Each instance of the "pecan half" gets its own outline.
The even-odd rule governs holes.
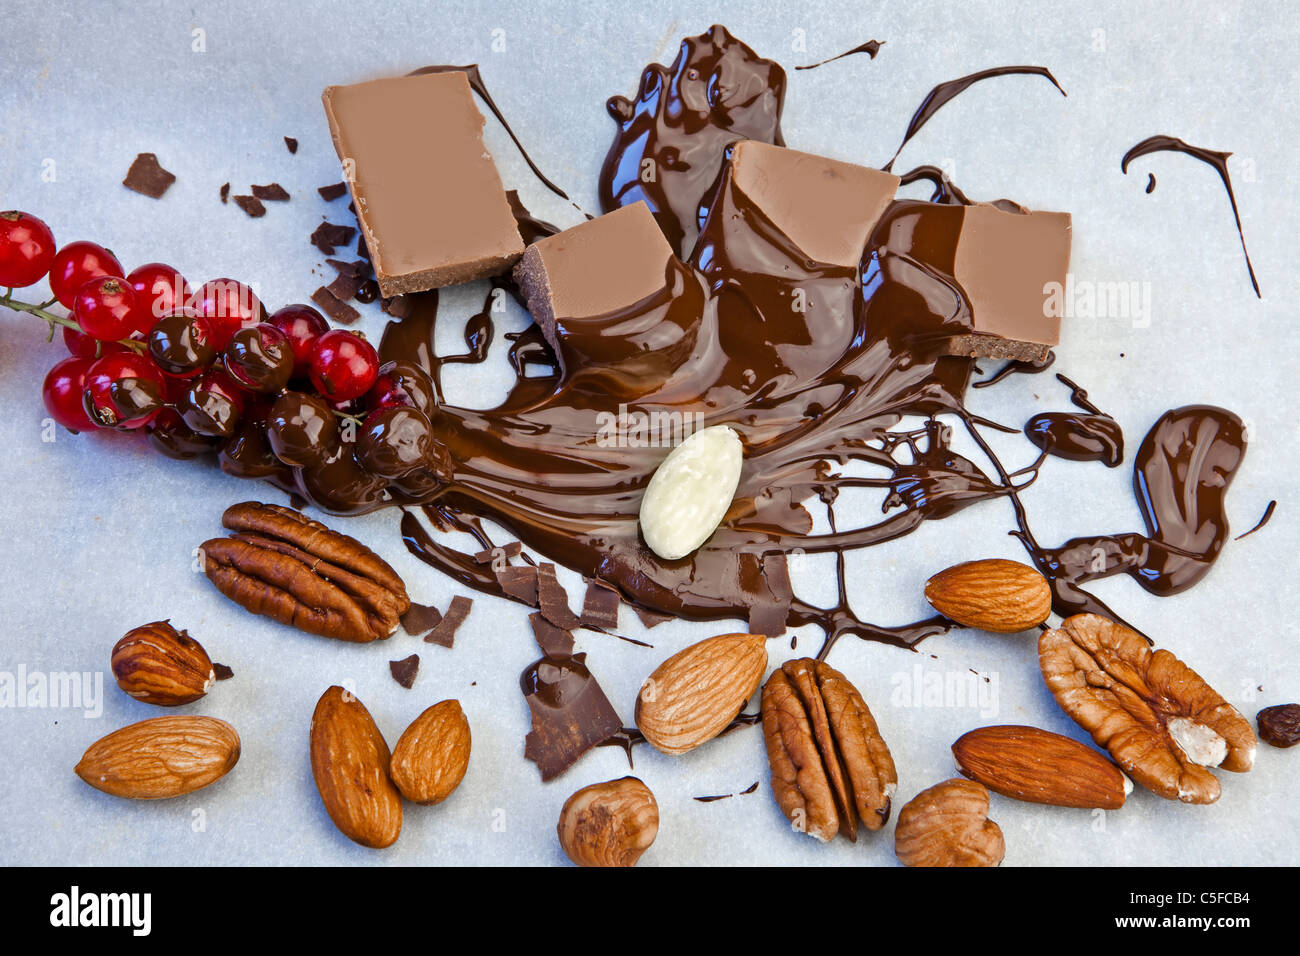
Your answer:
[[[826,843],[839,833],[856,842],[858,822],[868,830],[880,830],[888,820],[897,777],[894,761],[862,696],[843,674],[823,662],[806,658],[789,661],[771,675],[763,689],[761,708],[766,746],[772,773],[772,789],[779,806],[796,827]]]
[[[924,790],[905,805],[900,812],[895,834],[895,854],[906,867],[996,867],[1002,862],[1005,852],[1004,837],[998,825],[988,818],[989,804],[988,789],[976,782],[955,777]]]
[[[1040,667],[1049,690],[1066,713],[1088,732],[1136,782],[1164,798],[1199,804],[1213,803],[1220,795],[1220,781],[1205,767],[1214,766],[1241,773],[1251,769],[1257,741],[1248,721],[1191,669],[1166,650],[1152,650],[1139,633],[1095,614],[1080,614],[1067,618],[1059,628],[1042,633],[1039,644]]]
[[[228,537],[209,540],[201,546],[204,573],[223,594],[250,611],[315,634],[361,643],[386,638],[394,632],[410,603],[402,580],[387,563],[351,537],[336,532],[290,508],[247,502],[231,506],[223,515],[223,525],[236,533]]]

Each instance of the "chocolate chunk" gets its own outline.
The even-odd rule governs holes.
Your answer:
[[[467,76],[463,71],[414,75],[326,88],[322,97],[336,150],[348,171],[348,184],[360,213],[359,221],[370,248],[380,289],[385,297],[446,286],[498,274],[508,269],[523,254],[523,246],[501,180],[482,138],[484,119],[474,102]]]
[[[403,628],[407,633],[415,635],[424,633],[436,626],[442,619],[442,614],[436,607],[419,604],[412,602],[407,610],[400,619]]]
[[[356,231],[354,227],[346,226],[323,221],[310,236],[310,242],[328,256],[334,255],[335,247],[348,244]]]
[[[617,735],[623,729],[621,720],[596,680],[585,665],[586,653],[559,659],[545,657],[531,665],[521,674],[520,683],[530,710],[532,728],[525,738],[525,757],[537,764],[543,781],[549,781],[571,766],[590,749]]]
[[[418,672],[420,659],[418,654],[411,654],[409,657],[395,661],[390,661],[390,671],[394,680],[406,689],[410,689],[413,685]]]
[[[251,186],[251,191],[254,197],[260,200],[267,201],[288,201],[291,195],[281,186],[277,183],[272,183],[267,185],[255,185]]]
[[[441,620],[423,640],[427,643],[434,643],[449,648],[453,646],[456,633],[467,617],[472,607],[473,603],[471,599],[460,595],[455,595]]]
[[[811,260],[856,269],[871,231],[893,199],[901,180],[892,174],[756,141],[742,141],[734,144],[728,172],[734,187]]]
[[[965,206],[954,261],[953,276],[965,292],[971,307],[973,329],[969,334],[952,337],[945,350],[951,355],[1042,362],[1052,346],[1059,343],[1061,310],[1071,246],[1071,216],[1067,213],[1006,211],[990,205]]]
[[[244,195],[237,195],[233,197],[234,202],[251,218],[259,218],[265,215],[266,209],[262,202],[254,196]]]
[[[567,593],[556,577],[555,564],[543,563],[538,566],[538,597],[540,610],[544,617],[558,627],[570,630],[580,625],[579,619],[569,607]]]
[[[360,280],[369,275],[371,268],[369,263],[363,260],[348,261],[329,258],[325,262],[335,269],[338,274],[351,276]]]
[[[533,607],[538,607],[538,570],[529,564],[525,566],[510,566],[494,569],[495,575],[505,594]]]
[[[218,681],[227,680],[233,678],[234,672],[232,668],[225,664],[217,662],[213,662],[212,667],[214,678]]]
[[[231,183],[227,182],[220,187],[220,199],[223,204],[227,203],[231,187]]]
[[[296,154],[298,147],[298,139],[284,135],[283,139],[287,149],[292,154]]]
[[[576,328],[583,323],[593,323],[664,290],[669,280],[668,267],[675,256],[645,202],[637,202],[530,244],[513,273],[530,312],[559,358],[565,361],[565,346],[558,340],[557,327]],[[569,356],[569,365],[576,367],[581,357]]]
[[[311,296],[313,302],[317,304],[324,313],[336,322],[347,325],[355,323],[360,317],[360,313],[349,304],[340,300],[327,287],[320,287]]]
[[[535,638],[544,655],[557,659],[569,657],[573,653],[574,643],[572,632],[554,625],[540,613],[534,612],[529,618]]]
[[[597,580],[588,580],[581,617],[581,623],[586,626],[611,630],[617,627],[620,596],[617,590]]]
[[[135,192],[157,199],[161,198],[176,179],[175,175],[163,168],[154,153],[140,153],[132,163],[122,184]]]
[[[341,197],[347,193],[347,185],[341,182],[327,186],[319,187],[317,191],[325,201],[332,201]]]
[[[355,276],[340,273],[326,288],[341,302],[346,302],[355,296],[361,283]]]
[[[522,544],[518,541],[512,541],[502,545],[474,553],[473,560],[479,564],[490,564],[497,561],[506,561],[522,553]]]

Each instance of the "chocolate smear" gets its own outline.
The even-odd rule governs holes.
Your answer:
[[[872,39],[865,42],[849,50],[816,63],[796,66],[795,70],[811,70],[832,62],[857,54],[865,53],[874,60],[884,42]]]
[[[1057,379],[1071,389],[1071,401],[1087,414],[1053,412],[1036,415],[1025,424],[1024,432],[1031,442],[1048,454],[1075,461],[1100,461],[1108,467],[1117,467],[1123,462],[1123,435],[1119,424],[1089,401],[1087,392],[1071,380],[1058,373]]]
[[[419,654],[412,654],[408,657],[400,660],[390,661],[390,671],[393,678],[397,683],[407,689],[412,687],[417,675],[420,661]]]
[[[154,153],[139,153],[132,163],[123,181],[123,185],[135,192],[157,199],[162,197],[176,179],[175,175],[163,168]]]
[[[473,604],[472,599],[461,595],[454,595],[447,611],[443,614],[442,618],[424,638],[425,643],[433,643],[449,648],[453,646],[455,637],[460,627],[468,616]]]
[[[266,209],[262,202],[256,197],[247,195],[234,195],[233,200],[237,206],[251,218],[259,218],[265,215]]]
[[[1214,168],[1218,175],[1229,199],[1251,283],[1257,297],[1261,297],[1260,290],[1247,249],[1244,234],[1228,168],[1228,160],[1233,153],[1210,150],[1203,147],[1193,146],[1178,138],[1166,135],[1154,135],[1132,146],[1124,155],[1121,162],[1121,171],[1127,174],[1129,164],[1135,159],[1159,151],[1179,152],[1193,157]],[[1148,193],[1153,190],[1154,176],[1146,189]]]

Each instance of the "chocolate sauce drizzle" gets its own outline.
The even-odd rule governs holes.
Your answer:
[[[796,66],[795,70],[812,70],[824,65],[853,55],[865,53],[871,59],[875,59],[885,42],[872,39],[865,42],[849,50],[816,63]]]
[[[1245,242],[1243,230],[1227,163],[1232,153],[1211,150],[1189,144],[1178,138],[1166,135],[1155,135],[1143,140],[1132,147],[1124,155],[1121,162],[1121,171],[1127,174],[1129,164],[1136,158],[1160,151],[1178,152],[1191,156],[1212,167],[1217,172],[1229,199],[1251,283],[1257,297],[1262,297]],[[1155,180],[1152,174],[1145,192],[1153,192]]]

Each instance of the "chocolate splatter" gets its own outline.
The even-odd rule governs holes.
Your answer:
[[[810,70],[853,55],[865,53],[874,60],[884,42],[873,39],[865,42],[849,50],[816,63],[796,66],[795,70]]]

